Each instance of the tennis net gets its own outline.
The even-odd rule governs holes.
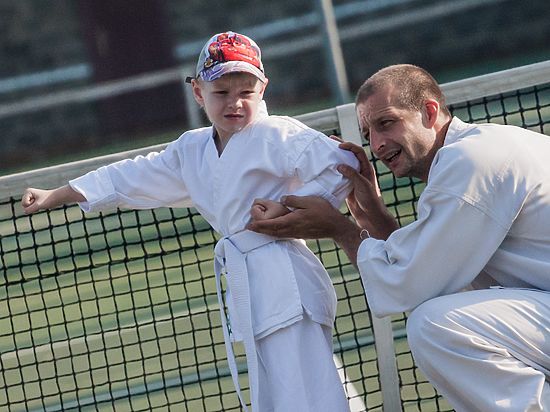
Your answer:
[[[66,206],[26,217],[19,206],[20,197],[25,187],[55,187],[100,165],[154,150],[163,149],[162,145],[0,178],[0,410],[21,411],[47,410],[149,411],[153,410],[234,411],[241,410],[228,369],[216,295],[212,251],[218,237],[194,209],[162,209],[83,214],[77,206]],[[374,333],[376,320],[371,317],[359,276],[344,254],[329,240],[309,242],[330,273],[338,295],[338,310],[334,333],[334,355],[354,411],[388,410],[388,397],[394,387],[400,408],[407,411],[448,411],[452,410],[417,369],[406,342],[405,329],[407,313],[389,318],[390,338]],[[550,61],[443,85],[452,113],[467,122],[492,122],[516,125],[549,134],[550,110]],[[380,162],[374,162],[386,203],[403,226],[416,217],[415,205],[424,186],[414,179],[396,179]],[[353,105],[298,116],[304,122],[328,134],[357,134]],[[388,379],[380,362],[379,351],[388,346],[394,359],[395,376]],[[236,356],[247,397],[246,366],[243,351],[237,350]]]

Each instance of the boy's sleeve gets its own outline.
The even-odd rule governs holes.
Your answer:
[[[124,160],[100,168],[68,182],[72,188],[86,197],[87,201],[80,203],[80,207],[86,212],[117,208],[146,209],[166,206],[171,207],[188,207],[192,205],[185,183],[181,175],[182,161],[175,145],[171,144],[163,151],[150,153],[146,156],[139,156],[133,159]]]
[[[358,161],[353,153],[339,148],[339,143],[333,140],[321,133],[316,133],[315,136],[301,153],[297,160],[295,173],[303,183],[301,187],[291,194],[300,196],[313,195],[321,196],[330,202],[334,207],[339,207],[351,191],[351,183],[336,169],[339,164],[346,164],[358,170],[359,166]]]

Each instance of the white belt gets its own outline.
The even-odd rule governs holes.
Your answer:
[[[258,412],[258,380],[258,361],[255,346],[250,299],[249,281],[246,263],[246,253],[272,242],[281,239],[245,230],[220,239],[215,248],[215,269],[218,300],[220,304],[220,311],[228,362],[234,385],[241,403],[245,411],[249,411],[243,399],[238,381],[238,373],[234,354],[228,330],[221,292],[221,273],[225,267],[228,288],[231,293],[235,312],[233,317],[238,321],[237,327],[242,336],[247,362],[251,404],[254,412]]]

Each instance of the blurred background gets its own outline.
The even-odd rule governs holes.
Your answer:
[[[245,0],[204,1],[200,0],[0,0],[0,176],[89,157],[175,140],[184,130],[207,123],[203,114],[197,111],[184,82],[185,76],[193,75],[196,57],[205,41],[214,33],[231,30],[249,35],[260,45],[269,82],[266,99],[271,114],[301,114],[349,102],[364,79],[383,66],[396,63],[413,63],[426,68],[442,83],[550,59],[550,0],[347,0],[279,0],[275,1]],[[334,68],[326,23],[332,16],[337,27],[343,74]],[[332,5],[329,15],[323,13],[322,3]]]

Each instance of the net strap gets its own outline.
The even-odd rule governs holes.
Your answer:
[[[229,368],[237,394],[245,412],[249,412],[247,406],[243,399],[238,379],[238,372],[235,357],[229,335],[229,331],[223,304],[221,289],[221,274],[225,271],[228,288],[230,292],[233,305],[232,321],[235,322],[244,345],[247,362],[251,404],[253,411],[259,411],[258,394],[259,379],[258,372],[258,362],[253,331],[248,274],[246,262],[246,256],[248,252],[280,239],[265,235],[245,230],[219,240],[215,248],[215,267],[217,294],[220,307],[220,311]]]

